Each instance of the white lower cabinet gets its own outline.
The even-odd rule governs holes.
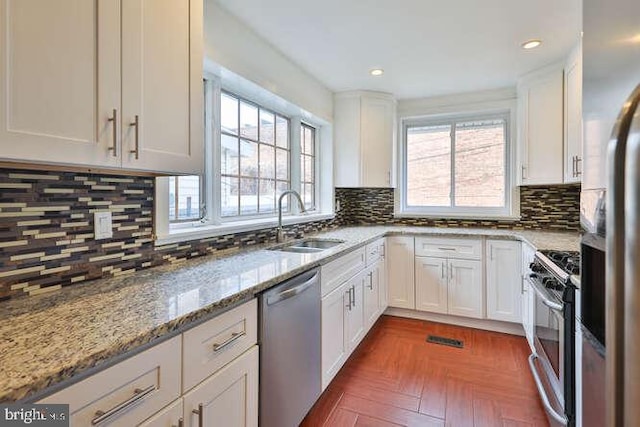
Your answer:
[[[348,357],[348,341],[346,337],[346,326],[347,309],[350,299],[350,295],[347,290],[348,286],[348,282],[346,282],[323,298],[321,303],[322,309],[321,319],[322,325],[322,354],[321,358],[322,372],[322,385],[323,391],[340,369]]]
[[[71,426],[97,425],[106,426],[181,427],[205,427],[217,425],[232,427],[258,427],[259,355],[256,332],[257,328],[257,305],[254,299],[195,327],[178,336],[174,337],[66,388],[38,402],[44,404],[59,403],[70,404]]]
[[[258,409],[259,355],[258,346],[255,346],[248,351],[192,390],[184,396],[184,413],[185,427],[227,426],[232,427],[258,427]]]
[[[380,269],[378,264],[373,265],[375,266],[369,268],[364,280],[364,321],[366,329],[369,329],[375,322],[379,316],[381,311],[380,298]]]
[[[416,289],[416,310],[468,317],[483,318],[483,296],[482,261],[458,259],[449,259],[433,257],[415,257]]]
[[[43,404],[51,404],[56,403],[69,405],[71,426],[97,425],[106,426],[132,426],[137,425],[164,408],[168,404],[180,397],[181,371],[181,336],[168,340],[66,388],[37,402]]]
[[[366,333],[365,327],[364,308],[364,284],[366,275],[362,272],[351,279],[347,282],[348,287],[347,292],[351,292],[351,298],[349,306],[347,307],[346,320],[346,324],[348,347],[351,351],[358,345]]]
[[[137,427],[181,427],[184,425],[183,400],[179,399],[174,402],[147,420],[142,423],[137,425]]]
[[[486,242],[487,264],[487,318],[494,320],[519,323],[521,320],[522,270],[522,246],[519,241],[495,240],[490,240]]]
[[[534,349],[533,339],[534,335],[535,296],[534,291],[529,282],[529,275],[531,272],[529,265],[533,262],[535,254],[535,249],[526,244],[523,244],[522,257],[522,291],[521,295],[522,319],[522,323],[525,334],[531,348]]]
[[[370,259],[370,263],[367,268],[354,275],[322,297],[321,305],[322,309],[321,323],[322,335],[321,341],[322,389],[326,388],[378,318],[387,307],[387,284],[385,252],[385,241],[375,243],[380,246],[379,256]],[[336,271],[323,270],[323,289],[328,289],[332,287],[324,284],[335,284],[335,277],[340,272]],[[343,258],[348,259],[353,252],[333,262],[339,264]]]
[[[386,252],[387,256],[388,304],[392,307],[411,309],[415,309],[414,257],[414,237],[392,236],[387,238],[387,243]]]
[[[448,310],[448,268],[446,259],[431,257],[415,257],[416,310],[447,314]]]
[[[464,260],[452,259],[448,261],[449,271],[448,294],[448,313],[453,315],[477,318],[484,318],[484,300],[482,266],[482,262],[474,260]]]

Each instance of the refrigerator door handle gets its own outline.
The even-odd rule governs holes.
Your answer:
[[[625,423],[637,422],[640,416],[640,408],[638,404],[640,400],[640,370],[638,363],[640,356],[640,315],[639,311],[640,303],[640,290],[637,282],[640,277],[640,270],[638,262],[640,255],[640,217],[639,213],[640,201],[640,103],[633,114],[628,134],[625,164],[625,225],[623,229],[625,234],[624,271],[625,271],[623,296],[624,304],[624,343],[622,359],[624,364],[624,385],[620,384],[617,388],[618,392],[623,392],[624,400],[624,419]],[[635,92],[640,92],[640,86]]]
[[[626,229],[625,218],[625,174],[629,131],[640,100],[640,84],[624,104],[614,127],[610,141],[607,147],[607,163],[608,169],[606,203],[607,208],[606,223],[607,234],[606,243],[606,317],[605,321],[606,329],[606,400],[612,404],[607,405],[607,425],[624,425],[624,414],[627,409],[624,400],[624,387],[626,375],[624,361],[625,337],[625,253],[625,234],[619,231]],[[632,236],[634,242],[637,236]]]

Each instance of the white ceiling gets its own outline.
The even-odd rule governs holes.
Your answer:
[[[514,85],[518,76],[562,58],[578,40],[580,30],[581,0],[439,0],[325,0],[310,2],[299,0],[217,0],[223,7],[333,91],[362,89],[390,92],[400,99],[477,91]],[[542,38],[543,46],[526,52],[519,44],[530,38]],[[380,66],[386,73],[380,77],[369,76],[369,69]]]

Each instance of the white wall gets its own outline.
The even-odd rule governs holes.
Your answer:
[[[513,107],[517,98],[517,92],[515,87],[501,89],[425,98],[407,99],[398,100],[397,109],[397,114],[400,119],[413,117],[417,117],[444,114],[451,114],[481,111],[489,111],[495,109],[503,109]]]
[[[205,60],[208,64],[215,63],[255,83],[282,98],[306,110],[310,113],[331,123],[333,115],[333,103],[332,92],[316,79],[290,60],[274,47],[224,9],[214,0],[205,0],[204,7]]]

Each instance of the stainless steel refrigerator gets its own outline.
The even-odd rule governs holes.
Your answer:
[[[607,426],[631,426],[640,424],[640,108],[640,0],[583,0],[583,103],[584,155],[583,185],[581,197],[581,217],[585,234],[582,247],[581,291],[583,300],[581,306],[583,325],[596,347],[598,343],[604,345],[603,372],[596,372],[599,365],[592,360],[587,361],[586,366],[597,378],[603,378],[606,386],[598,392],[598,381],[588,382],[583,373],[583,425],[592,425],[599,415],[586,412],[599,406],[603,407],[602,419]]]

